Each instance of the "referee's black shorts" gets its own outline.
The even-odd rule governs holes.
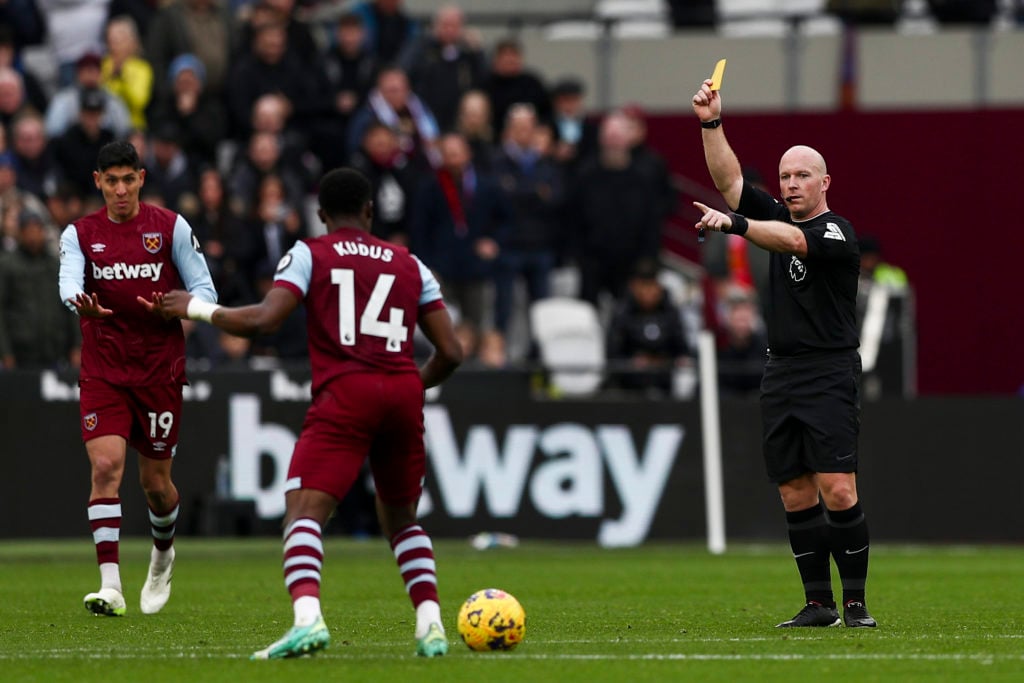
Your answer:
[[[861,361],[857,350],[849,350],[788,357],[769,356],[763,376],[760,401],[763,429],[763,450],[768,476],[773,482],[784,483],[808,472],[821,473],[848,473],[857,471],[860,400]]]

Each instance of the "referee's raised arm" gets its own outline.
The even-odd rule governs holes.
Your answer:
[[[710,90],[711,80],[707,78],[692,99],[692,106],[701,123],[703,147],[708,168],[716,187],[731,209],[736,209],[740,201],[743,185],[742,169],[739,160],[727,141],[722,126],[721,115],[722,105],[720,91]]]

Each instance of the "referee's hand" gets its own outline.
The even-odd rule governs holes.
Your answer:
[[[732,226],[732,218],[727,214],[709,207],[695,200],[693,204],[702,214],[701,219],[696,223],[694,227],[699,230],[708,229],[721,232],[727,232]]]
[[[705,79],[701,85],[699,90],[694,94],[691,100],[692,106],[695,113],[701,121],[710,121],[716,119],[721,118],[722,104],[719,91],[712,91],[710,87],[712,84],[712,79]]]

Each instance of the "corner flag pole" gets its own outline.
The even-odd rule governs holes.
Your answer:
[[[713,333],[703,329],[698,336],[698,351],[703,451],[704,484],[708,551],[713,554],[723,554],[726,549],[724,496],[722,471],[721,436],[715,339]]]

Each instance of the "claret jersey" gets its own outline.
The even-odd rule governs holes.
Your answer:
[[[314,394],[333,377],[352,372],[418,372],[413,356],[413,334],[420,314],[444,307],[439,284],[429,270],[405,248],[381,240],[358,228],[342,228],[330,234],[300,241],[280,260],[275,277],[275,286],[286,287],[305,302]]]
[[[179,320],[166,320],[149,312],[135,299],[139,296],[149,300],[153,292],[164,292],[183,287],[199,298],[215,303],[217,295],[204,258],[187,220],[172,211],[142,203],[137,217],[123,223],[111,222],[105,208],[76,221],[65,229],[61,238],[60,295],[65,304],[81,292],[96,294],[101,305],[112,310],[114,315],[103,318],[81,317],[82,338],[81,380],[101,379],[113,385],[134,386],[185,382],[184,338]]]

